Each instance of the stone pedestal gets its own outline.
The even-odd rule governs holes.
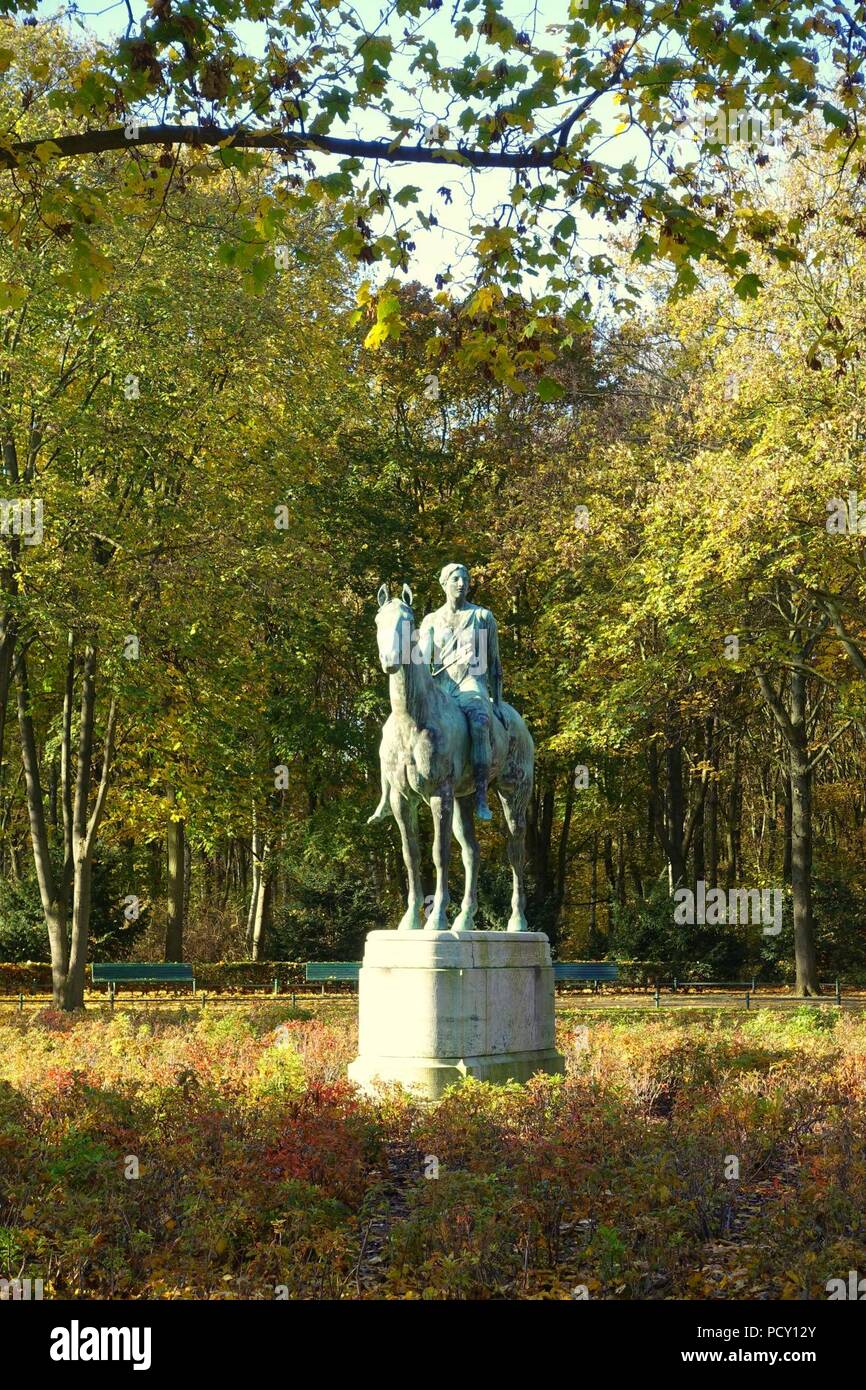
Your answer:
[[[349,1066],[349,1077],[368,1091],[375,1090],[377,1082],[398,1082],[427,1099],[437,1099],[449,1085],[468,1076],[493,1082],[524,1081],[538,1071],[564,1074],[564,1058],[554,1048],[554,985],[548,938],[543,933],[397,931],[381,930],[368,934],[359,983],[359,1055]]]

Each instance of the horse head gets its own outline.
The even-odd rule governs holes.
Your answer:
[[[393,675],[412,660],[413,638],[417,636],[414,625],[413,594],[407,583],[403,585],[401,598],[390,599],[387,585],[383,583],[378,590],[377,598],[379,609],[376,619],[378,652],[382,668],[386,674]]]

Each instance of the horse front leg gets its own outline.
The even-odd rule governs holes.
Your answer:
[[[423,928],[423,894],[417,826],[417,806],[404,798],[392,787],[390,794],[391,810],[400,832],[404,863],[406,868],[409,890],[407,909],[398,925],[398,930],[413,930]]]
[[[513,886],[510,917],[507,926],[508,931],[527,931],[528,927],[525,915],[526,898],[524,877],[525,857],[525,813],[507,794],[500,791],[499,796],[506,822],[508,859],[512,870]]]
[[[425,928],[431,931],[449,931],[447,908],[450,900],[448,882],[454,799],[452,786],[446,785],[430,798],[430,806],[433,819],[434,836],[433,841],[433,859],[436,872],[436,886],[433,903]]]
[[[461,848],[465,877],[464,893],[460,912],[453,925],[454,930],[472,931],[477,910],[477,888],[479,865],[479,847],[474,825],[474,797],[470,796],[456,798],[454,807],[453,830]]]

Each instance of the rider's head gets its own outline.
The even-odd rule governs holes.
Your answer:
[[[470,584],[469,573],[465,565],[453,563],[445,566],[440,573],[439,582],[447,597],[453,601],[458,602],[468,595]]]

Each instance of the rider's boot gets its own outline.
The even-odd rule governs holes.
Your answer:
[[[490,758],[487,726],[474,721],[471,726],[472,740],[472,762],[475,781],[475,814],[478,819],[484,821],[492,820],[492,812],[487,802],[487,790],[490,767]]]

